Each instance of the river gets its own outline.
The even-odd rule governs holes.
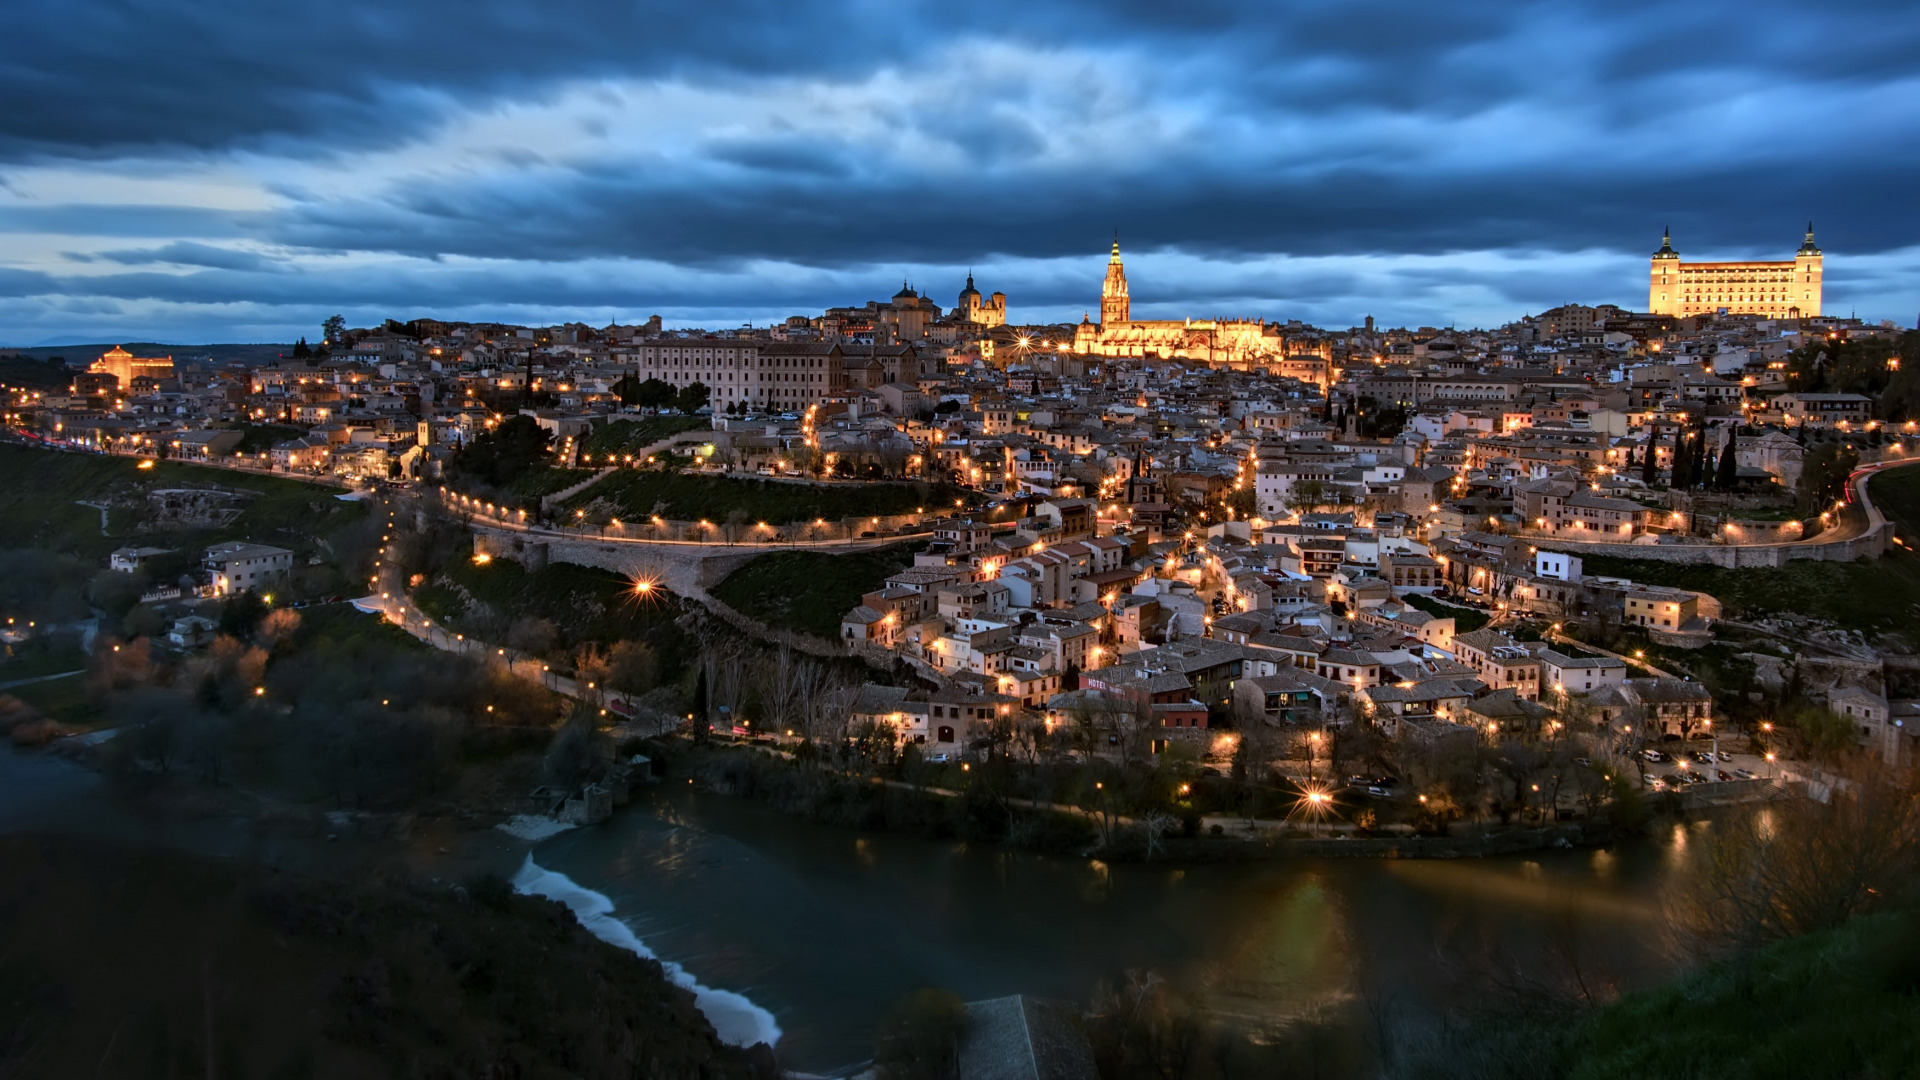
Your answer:
[[[569,903],[668,963],[732,1041],[777,1036],[781,1060],[794,1069],[829,1072],[868,1058],[875,1023],[895,1000],[915,989],[941,986],[972,1000],[1022,992],[1086,1000],[1097,982],[1148,969],[1202,998],[1210,1011],[1258,1033],[1306,1016],[1359,1024],[1382,1001],[1419,1011],[1468,1004],[1489,994],[1497,968],[1550,978],[1577,958],[1583,977],[1630,986],[1659,978],[1675,965],[1657,898],[1700,848],[1701,824],[1674,829],[1662,840],[1510,858],[1435,861],[1323,859],[1190,866],[1114,865],[816,826],[739,798],[653,788],[604,826],[565,833],[534,846],[521,879]]]
[[[915,988],[944,987],[972,1000],[1022,992],[1085,1001],[1098,982],[1149,969],[1202,1000],[1209,1011],[1257,1033],[1307,1016],[1363,1027],[1376,1005],[1427,1011],[1485,1000],[1503,966],[1543,979],[1565,971],[1573,956],[1587,979],[1632,986],[1670,974],[1678,955],[1665,929],[1658,899],[1702,851],[1708,823],[1672,827],[1657,840],[1509,858],[1445,860],[1311,859],[1204,865],[1107,864],[813,825],[744,799],[679,789],[646,788],[608,823],[529,845],[492,830],[391,846],[263,836],[241,819],[154,817],[105,794],[99,775],[54,758],[0,749],[0,832],[76,832],[252,859],[322,873],[403,855],[416,872],[463,877],[487,866],[518,871],[518,886],[565,902],[601,938],[661,960],[731,1042],[774,1041],[786,1066],[812,1072],[835,1072],[870,1057],[873,1029],[891,1004]]]

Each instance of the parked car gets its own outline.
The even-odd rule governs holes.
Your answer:
[[[1642,751],[1642,757],[1649,762],[1663,762],[1667,760],[1667,756],[1661,752],[1652,748],[1648,748]]]
[[[945,752],[941,752],[929,756],[927,760],[933,764],[945,764],[949,763],[951,759],[951,755]]]
[[[1734,770],[1734,774],[1738,779],[1749,780],[1755,778],[1755,774],[1749,770],[1742,768]]]
[[[1734,777],[1725,770],[1717,770],[1717,776],[1720,781],[1731,781]]]
[[[1391,798],[1395,792],[1389,787],[1378,784],[1372,784],[1367,787],[1367,794],[1371,796],[1386,798]]]
[[[1711,752],[1705,751],[1694,751],[1691,756],[1696,763],[1712,765],[1715,761],[1715,757]]]
[[[1718,759],[1722,762],[1732,762],[1734,758],[1731,752],[1723,750],[1718,753]]]

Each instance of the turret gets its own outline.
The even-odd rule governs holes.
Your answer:
[[[1647,308],[1650,313],[1673,315],[1680,313],[1680,303],[1678,297],[1680,282],[1680,255],[1671,245],[1670,229],[1663,229],[1662,245],[1651,257],[1649,297]]]

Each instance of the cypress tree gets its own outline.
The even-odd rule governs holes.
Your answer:
[[[1643,483],[1650,487],[1657,481],[1657,456],[1658,434],[1656,430],[1650,433],[1641,467],[1641,478]]]
[[[1670,488],[1684,488],[1687,484],[1690,455],[1684,428],[1677,428],[1675,432],[1670,466],[1669,484]]]
[[[1737,484],[1737,462],[1735,454],[1735,439],[1730,436],[1727,440],[1719,459],[1715,481],[1715,486],[1723,491],[1731,490]]]

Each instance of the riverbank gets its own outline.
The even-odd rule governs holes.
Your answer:
[[[684,786],[758,802],[788,816],[821,825],[935,840],[957,840],[1001,846],[1008,850],[1110,862],[1217,863],[1302,858],[1453,859],[1507,855],[1550,849],[1593,848],[1642,834],[1642,828],[1601,819],[1523,826],[1455,822],[1443,832],[1367,831],[1345,822],[1252,820],[1190,814],[1183,819],[1166,815],[1144,820],[1103,809],[1098,799],[1082,805],[1037,801],[1008,794],[985,768],[952,774],[968,778],[962,788],[846,774],[759,745],[697,744],[682,738],[649,740],[646,747],[670,787]]]
[[[0,837],[0,880],[7,882],[8,917],[0,928],[0,984],[7,988],[9,1038],[0,1039],[0,1074],[21,1079],[98,1075],[361,1076],[384,1075],[644,1076],[692,1080],[768,1080],[777,1073],[768,1054],[752,1055],[726,1045],[662,965],[631,950],[609,949],[558,904],[514,894],[504,879],[490,875],[462,885],[370,875],[318,878],[160,848],[45,834]]]

